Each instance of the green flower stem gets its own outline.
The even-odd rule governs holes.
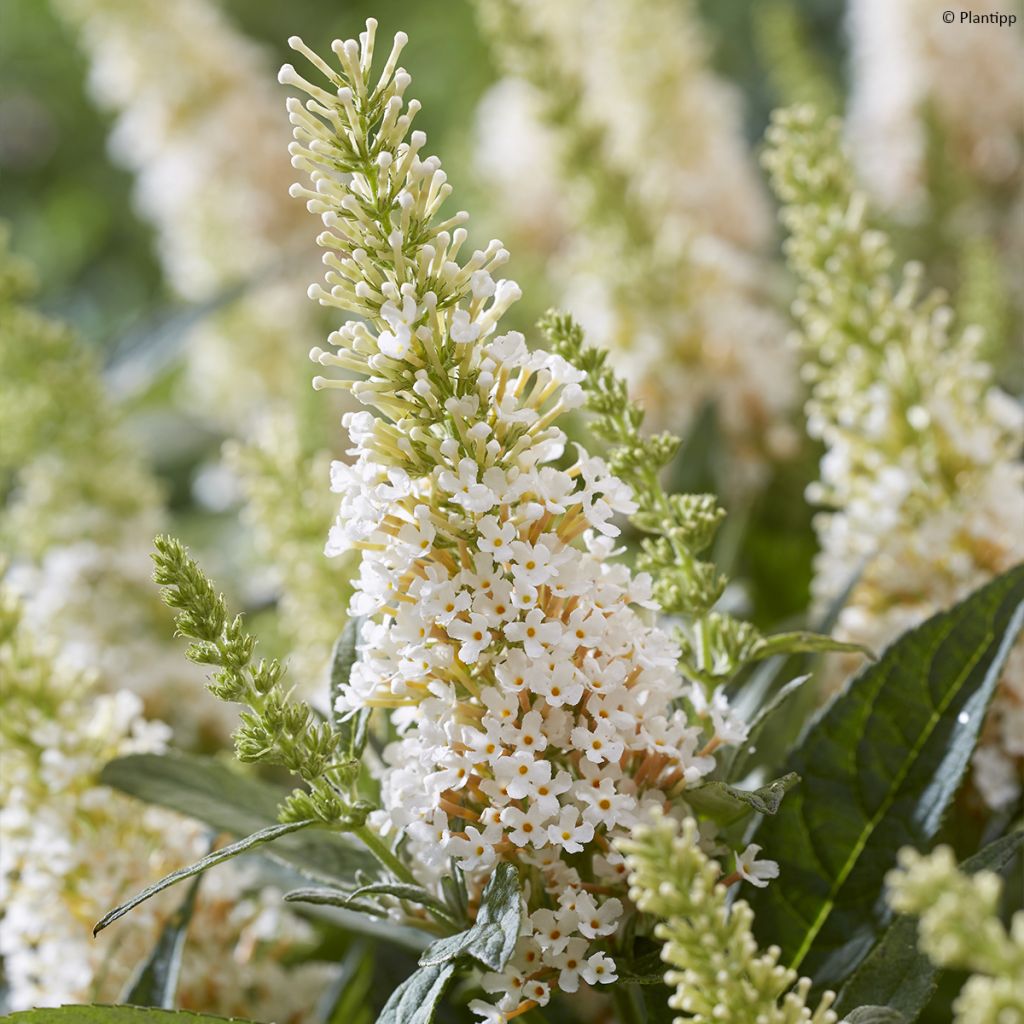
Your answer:
[[[400,861],[392,852],[384,840],[368,826],[364,824],[353,831],[380,863],[390,871],[396,878],[405,883],[415,885],[419,884],[417,880],[407,866]]]

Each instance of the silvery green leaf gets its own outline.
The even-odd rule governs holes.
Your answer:
[[[467,955],[492,971],[502,971],[513,954],[518,939],[522,913],[522,903],[518,873],[512,864],[501,862],[496,867],[484,891],[475,923],[464,932],[437,940],[425,951],[419,960],[422,966],[441,965]]]

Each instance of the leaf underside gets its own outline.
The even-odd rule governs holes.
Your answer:
[[[440,939],[430,945],[420,959],[421,966],[435,966],[467,955],[492,971],[502,971],[514,952],[518,938],[522,912],[518,873],[512,864],[502,861],[496,867],[484,891],[475,923],[468,929],[456,935]]]

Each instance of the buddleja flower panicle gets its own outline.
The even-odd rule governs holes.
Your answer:
[[[418,104],[404,99],[409,77],[397,64],[405,36],[399,35],[374,85],[370,78],[375,22],[359,39],[333,44],[339,66],[328,69],[297,40],[292,42],[328,80],[332,93],[285,66],[280,79],[305,91],[307,102],[288,101],[296,136],[292,159],[313,181],[294,190],[324,222],[326,280],[310,296],[356,315],[330,336],[335,352],[313,349],[313,361],[351,375],[346,379],[317,377],[314,386],[344,388],[379,414],[347,413],[351,462],[332,465],[332,486],[342,500],[326,553],[362,553],[350,614],[361,616],[360,654],[335,710],[390,709],[393,732],[380,775],[382,807],[366,823],[381,843],[395,843],[399,870],[441,894],[453,863],[462,871],[473,902],[498,861],[512,861],[531,882],[524,933],[506,970],[482,978],[498,1005],[477,1007],[489,1020],[547,1002],[553,985],[567,992],[616,980],[612,946],[627,913],[621,861],[608,847],[609,838],[628,830],[644,810],[703,778],[716,763],[703,748],[738,741],[746,734],[723,700],[706,716],[691,711],[708,703],[677,673],[678,650],[652,622],[652,581],[613,562],[617,514],[634,514],[641,494],[578,444],[572,459],[558,419],[583,404],[588,380],[599,380],[608,431],[635,452],[629,469],[641,480],[638,451],[667,458],[675,443],[639,437],[640,411],[629,404],[621,381],[604,373],[602,356],[581,352],[578,331],[566,320],[566,354],[529,350],[521,333],[500,333],[502,314],[520,295],[515,283],[493,277],[509,256],[498,240],[462,259],[464,215],[443,219],[439,207],[451,191],[437,158],[424,156],[425,136],[410,129]],[[573,365],[577,354],[592,376]]]
[[[785,419],[796,395],[781,319],[769,308],[758,282],[770,240],[770,211],[743,142],[738,96],[710,70],[709,47],[695,3],[639,0],[627,9],[612,0],[568,0],[556,6],[539,0],[478,0],[482,27],[506,76],[487,94],[481,106],[478,161],[486,186],[510,226],[551,261],[546,273],[592,340],[611,351],[611,363],[628,378],[656,427],[688,428],[711,402],[733,459],[719,470],[731,489],[746,491],[764,481],[767,459],[791,452],[796,437]]]
[[[122,998],[180,904],[177,892],[161,893],[119,924],[115,936],[92,937],[92,925],[105,911],[158,876],[187,867],[209,851],[208,827],[153,805],[140,810],[139,802],[100,783],[103,766],[126,755],[165,753],[171,732],[164,723],[144,718],[140,697],[126,689],[101,690],[110,683],[97,672],[78,671],[48,634],[39,634],[22,614],[22,606],[6,586],[0,584],[0,668],[4,705],[0,725],[4,764],[0,777],[0,889],[4,911],[0,950],[4,960],[7,1005],[13,1010]],[[239,1012],[241,992],[246,1010],[268,1020],[287,1020],[312,1012],[318,995],[327,987],[332,973],[325,964],[292,962],[316,937],[310,925],[281,906],[280,898],[253,869],[234,861],[205,876],[196,899],[187,944],[182,956],[175,1003],[184,1009],[230,1014]]]
[[[1024,559],[1024,463],[1024,410],[993,383],[980,329],[960,322],[941,291],[925,291],[923,267],[913,262],[900,269],[889,235],[873,226],[866,196],[857,188],[841,140],[841,123],[804,105],[775,113],[764,159],[783,204],[781,218],[789,233],[785,251],[799,286],[793,307],[810,395],[806,406],[809,433],[826,445],[819,480],[808,489],[808,499],[824,507],[814,520],[822,550],[815,561],[814,595],[823,607],[845,591],[856,566],[864,566],[839,617],[839,637],[879,649],[906,629]],[[993,807],[1007,806],[1019,795],[1024,749],[1024,645],[1018,645],[1011,655],[974,760],[974,778],[985,800]]]

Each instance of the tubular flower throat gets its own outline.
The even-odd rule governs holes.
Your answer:
[[[435,886],[456,864],[477,893],[499,859],[516,863],[529,891],[527,926],[507,970],[483,978],[502,1015],[547,1002],[552,984],[565,991],[616,980],[616,965],[606,951],[624,916],[624,865],[609,840],[633,827],[646,805],[660,805],[713,768],[702,730],[679,705],[691,690],[676,670],[679,650],[649,621],[651,579],[610,561],[618,529],[611,517],[635,509],[630,490],[579,445],[567,469],[558,468],[568,445],[557,419],[582,403],[581,372],[558,355],[528,350],[521,333],[500,333],[500,318],[521,293],[514,283],[494,276],[509,256],[497,241],[463,259],[465,212],[440,220],[439,209],[452,190],[436,157],[424,156],[425,135],[410,128],[420,104],[403,99],[411,78],[397,63],[406,37],[399,33],[376,84],[369,83],[376,24],[371,20],[359,41],[334,42],[338,68],[331,67],[294,38],[291,43],[326,78],[329,89],[310,83],[287,65],[279,77],[309,97],[287,103],[295,129],[293,162],[314,184],[292,188],[324,221],[326,284],[309,290],[319,302],[359,315],[330,336],[334,351],[312,350],[316,363],[350,373],[350,379],[315,378],[314,386],[346,389],[377,412],[346,413],[353,463],[332,466],[332,486],[342,500],[326,553],[363,553],[350,613],[363,617],[360,658],[338,703],[339,709],[390,708],[397,738],[384,752],[381,806],[369,823],[395,839],[422,883]]]

